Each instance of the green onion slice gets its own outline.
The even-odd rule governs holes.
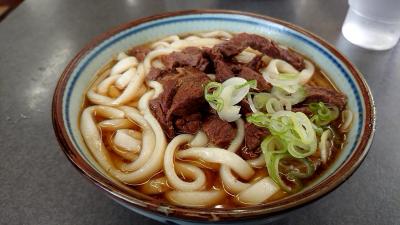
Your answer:
[[[303,159],[295,158],[289,154],[285,153],[280,153],[276,154],[270,153],[264,153],[268,159],[270,163],[267,163],[267,169],[270,176],[282,189],[288,192],[295,192],[301,188],[302,186],[300,179],[309,177],[314,173],[315,169],[312,163],[307,159]]]
[[[310,103],[308,107],[309,107],[310,111],[312,111],[313,115],[311,119],[312,122],[314,123],[318,126],[325,126],[329,124],[332,121],[338,118],[339,114],[339,110],[338,107],[334,106],[329,106],[325,105],[322,101],[317,103]]]
[[[235,86],[236,89],[240,89],[244,87],[248,86],[253,89],[255,89],[257,86],[257,81],[255,80],[252,80],[248,81],[242,84],[238,85]]]
[[[221,83],[216,82],[210,82],[205,86],[204,91],[204,95],[207,102],[209,102],[210,106],[215,109],[219,112],[223,109],[224,103],[223,99],[220,96],[221,93],[223,88]]]

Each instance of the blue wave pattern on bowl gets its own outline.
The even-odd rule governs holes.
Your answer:
[[[355,114],[352,129],[349,133],[346,145],[339,157],[323,176],[319,177],[314,183],[318,183],[324,179],[337,169],[347,158],[355,148],[363,127],[362,122],[365,116],[365,107],[361,100],[360,91],[355,84],[355,80],[349,75],[349,71],[341,61],[320,44],[306,36],[296,31],[281,25],[264,20],[242,15],[224,14],[200,14],[179,16],[147,22],[123,31],[111,37],[96,47],[83,58],[73,72],[70,79],[67,84],[65,95],[63,97],[63,117],[70,137],[73,143],[85,160],[101,173],[108,177],[101,168],[99,168],[86,147],[80,134],[78,121],[84,93],[97,70],[98,70],[113,57],[120,52],[128,49],[134,46],[157,40],[166,36],[177,34],[193,33],[216,30],[223,30],[231,32],[243,32],[254,33],[266,36],[307,56],[321,68],[337,86],[338,88],[348,96],[348,103],[350,108]]]

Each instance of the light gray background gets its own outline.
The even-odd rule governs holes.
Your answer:
[[[349,58],[362,72],[373,91],[378,110],[377,132],[369,154],[357,172],[344,184],[327,196],[292,213],[276,224],[302,224],[306,225],[321,224],[372,224],[387,225],[400,224],[400,110],[399,106],[400,66],[400,46],[388,51],[376,52],[361,49],[348,43],[341,34],[340,29],[347,10],[347,2],[343,0],[278,0],[250,1],[238,0],[216,1],[170,1],[136,0],[114,1],[52,0],[27,0],[0,23],[0,224],[97,224],[159,224],[132,212],[112,201],[77,172],[62,153],[55,138],[51,122],[51,100],[56,83],[61,73],[71,58],[93,37],[119,24],[141,17],[167,11],[195,8],[216,8],[233,9],[254,12],[279,18],[301,26],[319,35],[334,45]]]

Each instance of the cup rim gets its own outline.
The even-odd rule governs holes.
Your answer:
[[[208,220],[216,216],[223,220],[242,220],[266,215],[270,216],[290,210],[311,202],[329,193],[339,186],[352,175],[362,162],[367,154],[375,132],[376,122],[376,112],[374,100],[369,87],[362,75],[348,59],[340,53],[330,44],[318,36],[306,30],[288,22],[262,15],[247,12],[228,10],[203,9],[199,10],[189,10],[170,12],[155,15],[134,20],[118,26],[96,37],[91,41],[72,59],[63,72],[58,82],[54,93],[52,105],[52,113],[53,127],[60,146],[67,157],[79,172],[99,187],[127,205],[150,211],[159,215],[163,215],[161,208],[171,210],[169,215],[180,219],[193,220]],[[90,166],[86,162],[79,154],[72,143],[64,126],[63,110],[62,109],[63,97],[67,83],[72,73],[82,58],[89,52],[102,42],[114,35],[122,31],[149,21],[178,16],[200,14],[206,13],[226,14],[243,15],[268,21],[285,26],[313,39],[324,47],[333,54],[346,66],[355,80],[360,90],[361,96],[366,108],[363,124],[363,132],[360,137],[360,141],[354,150],[338,169],[331,174],[325,179],[313,187],[303,192],[266,204],[235,209],[203,209],[183,207],[149,201],[149,197],[141,199],[134,197],[118,186],[100,174]]]

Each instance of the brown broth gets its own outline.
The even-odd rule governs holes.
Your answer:
[[[346,142],[346,134],[339,132],[340,121],[340,117],[329,126],[334,132],[333,150],[326,165],[320,165],[311,177],[301,180],[305,187],[306,186],[322,175],[327,168],[334,162],[339,155],[343,146]],[[206,188],[208,189],[212,188],[223,189],[224,188],[218,173],[219,165],[217,164],[195,161],[186,160],[180,162],[190,163],[203,169],[207,178]],[[117,154],[112,150],[112,139],[114,132],[102,130],[102,138],[105,146],[109,151],[109,156],[117,169],[121,163],[128,161]],[[313,86],[319,86],[328,88],[337,89],[334,84],[330,81],[321,69],[315,64],[315,72],[311,80],[306,84]],[[244,207],[236,200],[235,196],[228,193],[226,199],[218,205],[214,206],[216,208],[233,208]],[[259,168],[255,170],[255,174],[249,182],[254,182],[263,177],[268,175],[267,168]],[[92,84],[89,88],[96,83],[95,80],[102,76],[105,71],[111,68],[112,65],[115,64],[115,60],[112,60],[100,70],[97,73]],[[290,195],[284,191],[280,190],[268,199],[266,202],[270,202],[275,201]],[[168,202],[168,201],[163,194],[151,195],[156,201]],[[85,95],[82,107],[82,111],[87,107],[92,105]],[[126,185],[139,191],[144,184],[138,185]],[[164,176],[164,172],[159,172],[152,177],[156,178]],[[96,123],[105,119],[99,116],[95,116]],[[120,90],[112,90],[110,95],[115,95]],[[138,126],[133,126],[133,129],[140,130]],[[178,174],[181,178],[185,180],[184,176]],[[152,43],[149,43],[142,46],[148,46]],[[136,102],[126,104],[137,104]],[[191,181],[188,178],[187,181]],[[239,179],[244,182],[246,181]]]

